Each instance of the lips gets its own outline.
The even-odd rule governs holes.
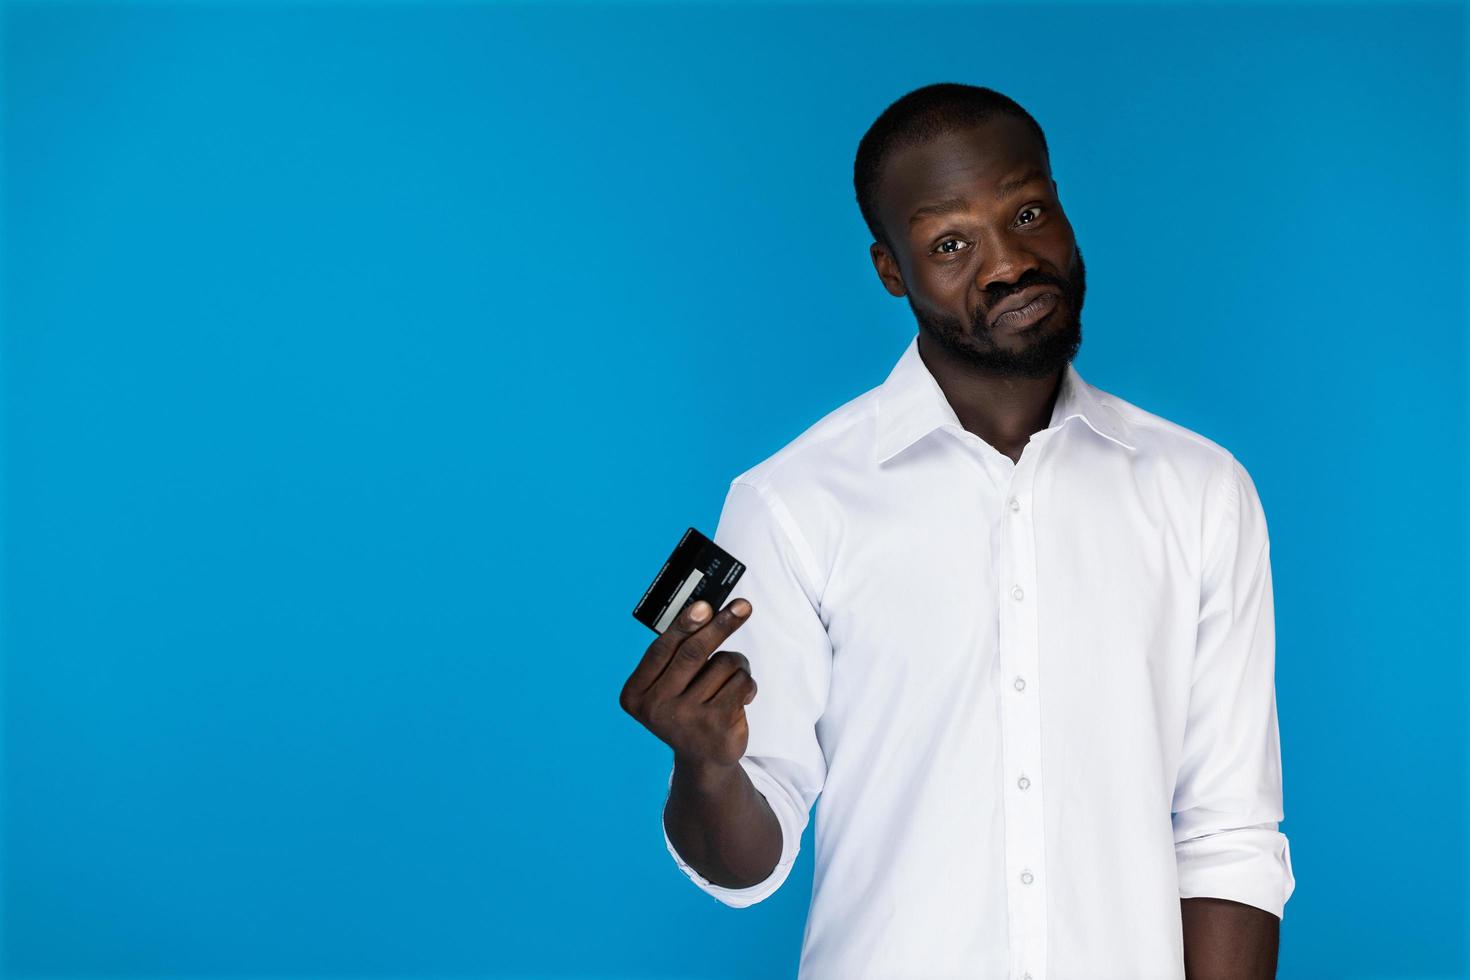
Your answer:
[[[1024,289],[999,303],[992,312],[989,322],[990,328],[1010,327],[1021,328],[1030,325],[1044,316],[1053,309],[1062,296],[1056,286],[1039,285]]]

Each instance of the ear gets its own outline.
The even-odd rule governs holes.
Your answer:
[[[902,278],[897,262],[884,245],[874,241],[870,246],[870,256],[877,274],[885,289],[892,295],[897,297],[906,295],[907,290]]]

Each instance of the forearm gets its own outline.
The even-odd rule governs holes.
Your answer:
[[[662,819],[670,841],[690,866],[713,884],[731,888],[745,888],[766,880],[779,862],[783,843],[780,825],[769,804],[738,763],[730,767],[702,767],[685,763],[676,757],[670,791]]]
[[[1276,976],[1280,920],[1270,912],[1243,903],[1212,897],[1181,898],[1186,980],[1273,980]]]

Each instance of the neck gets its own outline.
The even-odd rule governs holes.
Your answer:
[[[920,332],[918,339],[918,354],[935,379],[964,428],[1014,460],[1018,460],[1022,450],[1034,433],[1047,427],[1059,393],[1064,367],[1040,378],[1033,378],[987,372],[932,343]]]

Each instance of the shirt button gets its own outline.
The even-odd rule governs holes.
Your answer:
[[[1030,784],[1029,778],[1023,776],[1018,779],[1018,785],[1020,789],[1024,790],[1028,788]]]
[[[1024,594],[1022,588],[1018,585],[1011,590],[1012,597],[1017,600],[1021,600]]]
[[[1020,510],[1020,504],[1018,498],[1014,497],[1011,497],[1009,503],[1010,509],[1014,512]]]
[[[1014,680],[1014,686],[1017,691],[1022,691],[1025,687],[1025,680],[1019,676]]]
[[[1028,871],[1024,871],[1021,875],[1021,879],[1024,884],[1031,884],[1034,879],[1032,873]]]

